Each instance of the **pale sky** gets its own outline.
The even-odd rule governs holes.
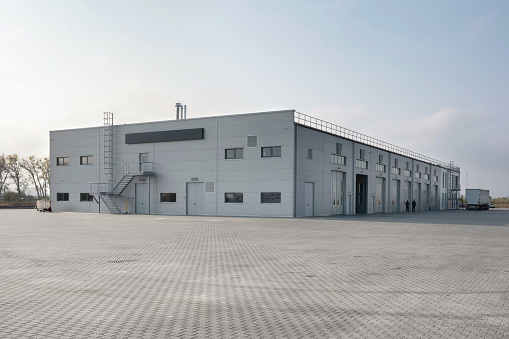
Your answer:
[[[116,124],[175,119],[175,102],[186,103],[188,117],[211,116],[284,109],[293,109],[446,162],[453,161],[462,169],[462,188],[467,187],[489,189],[493,197],[509,196],[508,168],[509,124],[509,1],[484,1],[406,1],[317,0],[265,1],[148,1],[68,0],[57,1],[0,0],[0,153],[45,156],[49,155],[49,131],[102,125],[102,112],[112,111]]]

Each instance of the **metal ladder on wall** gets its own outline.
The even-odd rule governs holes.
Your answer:
[[[113,187],[113,169],[114,165],[113,161],[114,151],[114,138],[113,117],[113,113],[109,112],[103,112],[103,154],[104,174],[108,176],[108,186],[105,191],[100,193],[100,198],[111,213],[117,214],[122,213],[112,198],[111,194]]]
[[[459,207],[459,198],[458,193],[460,189],[454,179],[453,172],[454,162],[451,161],[447,171],[447,202],[448,204],[447,209],[458,209]]]

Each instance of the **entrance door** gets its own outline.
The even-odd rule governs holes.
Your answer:
[[[425,210],[429,210],[429,204],[428,200],[429,186],[428,184],[424,184],[423,187],[423,196],[422,209]]]
[[[187,215],[203,215],[204,211],[204,194],[203,183],[194,182],[192,183],[187,183],[186,188],[187,195],[186,199],[187,203]]]
[[[419,183],[414,183],[414,190],[413,199],[414,199],[416,203],[416,206],[415,210],[417,211],[421,210],[420,200],[421,194],[421,184]]]
[[[409,206],[411,206],[411,201],[412,203],[411,196],[411,182],[406,181],[404,182],[403,191],[403,202],[405,205],[407,201],[409,202]]]
[[[313,216],[314,214],[314,183],[305,182],[305,216]]]
[[[432,208],[433,210],[437,210],[438,208],[438,186],[434,185],[433,187],[432,200]]]
[[[367,176],[365,175],[361,175],[357,174],[356,177],[356,208],[355,213],[358,214],[367,213]]]
[[[135,186],[135,213],[138,214],[149,214],[149,199],[148,201],[149,195],[148,184],[142,183],[136,183]]]
[[[331,186],[331,195],[332,213],[333,215],[344,214],[344,172],[332,171]]]
[[[384,211],[384,206],[385,186],[385,178],[376,178],[375,202],[374,214],[375,213],[383,213]]]
[[[396,180],[394,179],[392,180],[391,191],[391,211],[394,212],[399,212],[400,210],[400,180]]]

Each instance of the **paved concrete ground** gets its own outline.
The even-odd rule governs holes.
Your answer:
[[[428,212],[310,219],[279,219],[153,216],[60,213],[40,213],[30,210],[0,210],[0,338],[399,338],[500,338],[509,335],[509,210]]]

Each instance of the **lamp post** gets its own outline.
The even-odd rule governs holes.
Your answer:
[[[468,173],[465,173],[465,174],[467,178],[466,186],[465,190],[465,194],[466,196],[466,191],[468,188]]]

